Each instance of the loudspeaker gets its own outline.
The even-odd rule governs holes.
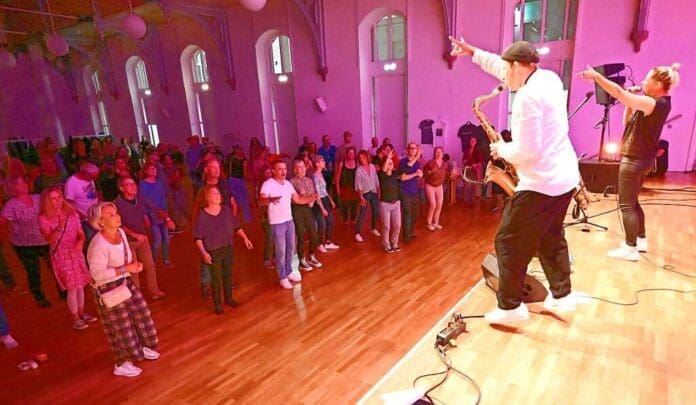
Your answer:
[[[616,82],[621,88],[625,84],[626,78],[623,76],[618,76],[610,77],[624,70],[626,64],[620,63],[614,63],[612,64],[607,64],[594,67],[594,69],[611,81]],[[616,99],[611,96],[596,83],[595,84],[595,98],[597,104],[607,106],[615,104]]]
[[[618,191],[618,180],[619,162],[614,162],[591,160],[581,160],[579,163],[580,173],[585,183],[587,190],[594,193],[601,193],[616,194]]]
[[[522,300],[525,303],[540,302],[544,301],[548,293],[545,287],[537,279],[528,274],[525,276]],[[481,266],[486,285],[495,292],[497,292],[499,288],[499,275],[497,255],[490,253],[489,252],[484,259]]]
[[[606,77],[607,76],[611,76],[620,72],[625,69],[625,63],[612,63],[610,64],[604,64],[593,68]]]

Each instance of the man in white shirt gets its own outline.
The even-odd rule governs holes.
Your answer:
[[[272,177],[265,181],[261,187],[259,198],[260,204],[268,206],[268,219],[271,227],[275,245],[275,251],[276,267],[281,287],[288,289],[292,289],[291,281],[297,282],[301,281],[301,274],[292,272],[292,258],[296,249],[296,241],[295,228],[292,215],[291,202],[298,204],[308,204],[316,199],[316,195],[304,197],[298,195],[290,181],[286,180],[287,174],[287,164],[283,161],[277,160],[272,165]]]
[[[512,142],[506,143],[501,141],[490,144],[492,159],[503,158],[515,167],[519,178],[514,194],[505,207],[495,241],[501,285],[497,294],[498,308],[486,314],[485,319],[490,323],[503,323],[525,320],[530,316],[522,298],[527,266],[536,252],[550,285],[551,293],[543,304],[549,310],[570,311],[575,310],[575,303],[571,295],[570,267],[567,243],[564,236],[563,221],[579,179],[576,154],[569,139],[565,96],[560,78],[554,72],[538,68],[539,56],[535,47],[526,41],[515,42],[500,56],[478,49],[465,41],[449,37],[453,44],[452,55],[471,55],[474,62],[486,72],[504,81],[516,95],[512,107],[511,127]]]

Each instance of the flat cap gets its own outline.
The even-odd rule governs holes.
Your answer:
[[[539,55],[534,45],[526,41],[516,41],[506,49],[501,56],[502,59],[509,62],[517,61],[521,62],[538,63],[539,61]]]

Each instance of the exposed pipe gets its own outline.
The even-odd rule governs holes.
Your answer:
[[[6,6],[0,6],[0,10],[6,10],[33,14],[37,14],[46,16],[50,16],[63,18],[75,20],[79,20],[79,17],[61,14],[31,10],[24,9]]]

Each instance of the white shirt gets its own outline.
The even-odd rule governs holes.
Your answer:
[[[271,202],[268,207],[268,213],[269,223],[271,225],[284,223],[292,220],[292,214],[291,207],[292,195],[296,192],[291,183],[287,179],[283,181],[283,184],[273,178],[268,178],[263,184],[261,188],[260,193],[270,197],[280,197],[280,200],[276,202]]]
[[[65,184],[64,191],[64,199],[73,201],[73,204],[77,211],[79,211],[82,216],[87,217],[89,208],[97,202],[96,188],[94,182],[82,180],[73,175],[68,178]]]
[[[537,69],[517,92],[512,107],[511,128],[512,142],[499,144],[498,155],[514,165],[520,180],[515,191],[529,190],[552,196],[557,196],[566,193],[578,185],[580,179],[577,156],[568,136],[568,121],[566,107],[566,98],[561,80],[554,72],[543,69]],[[507,63],[497,55],[477,49],[472,58],[486,72],[501,80],[505,78]]]
[[[90,242],[87,251],[87,260],[92,278],[96,286],[100,286],[119,279],[130,276],[130,273],[118,274],[117,269],[132,261],[133,257],[124,232],[120,229],[118,229],[123,242],[116,245],[112,244],[103,237],[101,232],[97,232]]]

